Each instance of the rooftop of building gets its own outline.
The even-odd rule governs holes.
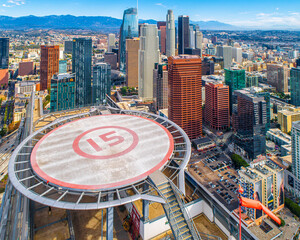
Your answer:
[[[286,141],[286,140],[291,141],[291,136],[283,132],[279,129],[275,128],[270,128],[272,129],[269,129],[267,133],[274,135],[277,137]]]

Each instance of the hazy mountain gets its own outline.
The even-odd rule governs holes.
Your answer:
[[[98,30],[104,32],[118,32],[123,20],[110,17],[100,16],[90,17],[92,16],[80,16],[78,17],[70,15],[53,15],[41,17],[34,16],[30,15],[31,16],[18,17],[0,16],[0,29],[5,30],[19,30],[42,29],[54,29],[58,30],[71,29]],[[200,29],[206,30],[234,30],[238,27],[216,21],[203,21],[195,22],[191,21],[191,23],[198,24],[200,27]],[[156,24],[156,20],[151,19],[149,20],[138,20],[142,23]]]

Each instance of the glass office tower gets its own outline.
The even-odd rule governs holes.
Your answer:
[[[126,39],[135,38],[133,37],[138,37],[138,20],[137,9],[135,8],[130,8],[124,11],[123,20],[120,30],[119,51],[119,67],[120,71],[125,72],[126,70]]]
[[[76,87],[75,102],[78,107],[89,105],[91,102],[91,82],[92,60],[92,39],[78,38],[73,40],[73,45],[72,66],[72,70],[75,74],[76,82]]]
[[[93,85],[92,89],[93,97],[92,103],[97,105],[102,104],[104,104],[103,100],[104,101],[106,97],[106,93],[109,97],[110,96],[111,86],[111,68],[110,64],[106,63],[99,63],[93,66]]]
[[[9,61],[9,38],[0,38],[0,69],[8,69]]]

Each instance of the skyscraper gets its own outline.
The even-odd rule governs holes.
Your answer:
[[[179,16],[178,19],[178,54],[182,54],[184,53],[184,49],[189,47],[190,42],[189,39],[190,30],[189,25],[189,17],[187,16]]]
[[[139,36],[138,29],[138,20],[137,9],[135,8],[130,8],[124,11],[123,20],[120,30],[119,51],[119,67],[120,71],[125,72],[126,70],[126,39],[134,38]]]
[[[115,34],[112,34],[112,33],[108,35],[108,50],[107,48],[108,52],[112,52],[112,49],[115,48]]]
[[[241,69],[225,69],[225,84],[229,86],[229,90],[230,106],[230,114],[232,114],[232,113],[233,104],[235,103],[233,97],[233,93],[235,90],[239,90],[245,88],[246,83],[245,76],[245,70]]]
[[[168,107],[168,67],[166,63],[161,63],[163,64],[156,64],[153,75],[153,86],[154,84],[153,91],[153,95],[156,108],[156,110],[169,108]]]
[[[181,55],[177,56],[169,57],[168,68],[169,90],[169,106],[168,110],[169,119],[173,121],[181,127],[186,132],[190,139],[195,139],[202,135],[202,88],[201,59],[199,56],[185,55]]]
[[[85,106],[91,103],[91,75],[92,65],[91,67],[92,61],[92,39],[81,38],[73,39],[73,47],[72,66],[72,70],[75,74],[76,82],[76,91],[75,102],[77,106]]]
[[[127,39],[126,42],[126,85],[129,87],[133,87],[135,88],[139,86],[139,52],[140,42],[139,38],[134,38],[132,39]]]
[[[64,52],[68,54],[72,54],[73,50],[72,51],[73,47],[73,41],[65,41],[64,44]]]
[[[166,54],[166,26],[160,26],[160,50],[161,54]]]
[[[292,68],[290,72],[290,80],[291,98],[291,103],[296,106],[300,106],[300,67],[296,67],[298,68]]]
[[[196,49],[200,49],[201,51],[201,55],[202,57],[202,53],[203,37],[203,33],[201,31],[197,30],[196,29],[195,36],[195,47]]]
[[[248,91],[244,90],[237,90],[233,93],[237,96],[237,107],[236,112],[233,113],[233,119],[236,119],[236,122],[234,122],[233,126],[236,132],[235,137],[235,143],[242,148],[247,152],[250,159],[254,159],[261,154],[265,154],[266,150],[266,137],[267,115],[267,104],[264,97],[252,94]]]
[[[156,62],[158,64],[160,55],[159,46],[158,30],[156,25],[148,24],[143,24],[141,30],[139,56],[139,95],[142,99],[153,100],[153,70]]]
[[[92,104],[96,104],[97,105],[102,104],[106,97],[106,93],[109,97],[110,96],[111,86],[111,67],[109,64],[105,63],[99,63],[93,66],[93,81],[92,92],[93,96],[92,99]]]
[[[205,84],[205,112],[204,117],[205,121],[210,127],[215,129],[218,130],[222,130],[226,129],[230,126],[229,103],[229,87],[220,83],[215,83],[217,82],[210,83],[210,82]]]
[[[9,38],[0,38],[0,69],[8,69],[9,61]]]
[[[166,53],[167,57],[174,56],[175,56],[175,24],[173,12],[172,10],[168,10],[168,13],[166,17]]]
[[[240,64],[242,63],[242,49],[240,48],[233,47],[232,50],[232,57],[235,61],[236,62]]]
[[[298,122],[293,122],[292,127],[292,166],[292,170],[294,175],[299,179],[300,179],[300,151],[299,147],[300,137],[300,121],[296,121]]]
[[[230,68],[232,63],[232,47],[230,46],[223,46],[223,53],[224,65],[224,69],[226,68]]]
[[[41,51],[40,72],[40,82],[41,90],[45,90],[50,88],[51,86],[51,80],[54,74],[58,74],[59,72],[59,46],[41,46]]]
[[[267,64],[267,79],[268,83],[275,87],[278,92],[287,93],[288,91],[288,85],[289,71],[288,67],[280,64]]]
[[[51,80],[51,84],[50,105],[50,111],[53,112],[66,110],[75,108],[75,74],[69,74],[65,73],[63,74],[55,74]]]
[[[189,48],[195,48],[195,42],[196,38],[195,34],[194,25],[190,25],[189,28]]]

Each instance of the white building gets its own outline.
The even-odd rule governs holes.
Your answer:
[[[108,50],[107,48],[108,52],[112,52],[112,49],[115,48],[115,34],[109,34],[108,37]]]
[[[293,122],[292,127],[292,169],[293,173],[297,179],[300,179],[300,121],[295,121],[297,122]]]
[[[156,25],[152,24],[145,24],[141,26],[139,57],[139,97],[145,100],[153,100],[153,70],[155,66],[155,63],[159,63],[160,52],[159,49],[159,43],[158,30]]]
[[[174,56],[175,56],[175,24],[173,12],[172,10],[168,10],[168,13],[166,17],[166,53],[167,57]]]

